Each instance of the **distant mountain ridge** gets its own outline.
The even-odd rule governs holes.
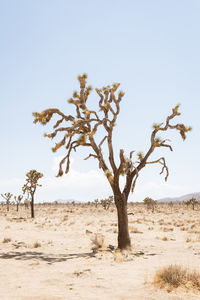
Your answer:
[[[196,192],[198,193],[192,193],[188,194],[178,197],[169,197],[163,198],[156,200],[159,202],[171,202],[169,201],[176,202],[181,202],[186,201],[193,197],[197,199],[199,202],[200,200],[200,192]]]

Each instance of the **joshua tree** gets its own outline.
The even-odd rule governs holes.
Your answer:
[[[194,197],[190,198],[190,199],[186,201],[187,206],[188,208],[188,205],[192,204],[190,205],[192,205],[192,209],[194,210],[196,205],[198,204],[198,200],[195,198]]]
[[[27,199],[24,200],[24,205],[25,209],[28,209],[29,207],[29,200]]]
[[[110,198],[107,199],[108,205],[109,206],[108,209],[113,202],[114,201],[114,197],[112,195],[108,197]]]
[[[96,209],[98,207],[99,201],[98,199],[95,199],[94,202]]]
[[[7,210],[8,211],[9,211],[9,207],[10,201],[13,195],[14,194],[9,193],[5,193],[0,195],[6,200]]]
[[[15,196],[14,197],[16,203],[16,207],[18,207],[16,209],[18,213],[20,202],[21,204],[21,200],[23,199],[23,196],[22,195],[17,196],[19,197]]]
[[[38,172],[35,170],[31,170],[25,175],[27,176],[26,181],[22,189],[23,191],[23,193],[28,193],[29,196],[30,194],[31,200],[30,202],[31,206],[31,217],[34,218],[34,197],[36,190],[37,187],[42,185],[38,184],[38,180],[42,177],[43,177],[43,174]]]
[[[190,204],[190,202],[191,201],[187,200],[183,202],[185,203],[183,204],[186,204],[187,208],[187,210]]]
[[[157,204],[157,201],[152,199],[153,198],[147,197],[143,200],[143,201],[147,208],[147,210],[151,209],[152,211],[153,212],[154,212],[156,204]]]
[[[113,201],[113,196],[109,196],[109,198],[103,199],[100,201],[101,204],[105,210],[108,210]]]
[[[171,208],[171,212],[174,205],[174,203],[175,202],[172,201],[168,202],[168,206]]]
[[[87,75],[83,74],[82,76],[78,76],[80,87],[80,92],[75,91],[68,102],[75,106],[76,113],[73,115],[67,115],[56,108],[49,108],[39,113],[34,111],[34,123],[38,122],[45,126],[56,115],[58,119],[53,127],[53,132],[43,135],[52,139],[63,133],[63,137],[52,149],[53,153],[63,146],[66,148],[66,155],[61,161],[59,165],[58,177],[63,175],[63,165],[66,164],[64,173],[68,173],[70,166],[70,159],[72,151],[76,151],[80,147],[88,148],[92,150],[85,159],[93,158],[97,160],[99,164],[99,168],[103,171],[111,187],[113,194],[118,216],[118,248],[123,249],[129,248],[131,244],[128,227],[127,202],[129,194],[134,191],[137,179],[142,169],[149,164],[161,164],[161,174],[166,171],[165,180],[167,180],[169,171],[164,157],[159,157],[158,159],[151,161],[149,159],[152,153],[158,148],[165,147],[172,151],[172,147],[168,144],[168,140],[160,138],[156,134],[163,133],[169,130],[177,130],[180,134],[184,141],[186,134],[191,128],[179,123],[175,124],[170,123],[175,117],[180,115],[179,109],[179,105],[174,107],[171,114],[167,117],[165,123],[154,124],[150,140],[149,150],[144,154],[140,152],[133,156],[134,151],[131,151],[127,157],[121,148],[119,155],[120,161],[118,166],[114,157],[113,140],[113,132],[120,110],[120,104],[124,94],[122,90],[116,95],[117,90],[120,84],[115,82],[112,86],[103,87],[102,89],[96,88],[96,92],[99,96],[98,109],[90,109],[87,103],[88,97],[92,89],[92,86],[86,86]],[[126,176],[124,188],[121,189],[119,182],[120,176]],[[102,149],[107,143],[108,153],[108,157],[103,153]],[[103,134],[100,140],[100,134]]]

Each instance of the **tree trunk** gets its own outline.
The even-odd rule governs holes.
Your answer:
[[[17,209],[16,209],[18,213],[18,209],[19,205],[17,202]]]
[[[34,218],[34,196],[31,197],[31,203],[30,201],[31,207],[31,218]]]
[[[9,211],[9,202],[7,200],[7,211]]]
[[[131,242],[129,234],[128,223],[127,204],[126,200],[124,199],[122,195],[119,197],[115,197],[115,203],[117,208],[118,220],[118,248],[121,249],[127,249],[131,247]]]

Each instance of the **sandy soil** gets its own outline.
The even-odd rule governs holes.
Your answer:
[[[30,210],[26,210],[22,206],[17,214],[15,206],[7,214],[5,206],[0,208],[0,300],[69,300],[73,299],[96,300],[104,299],[125,300],[165,300],[200,299],[200,293],[180,289],[170,292],[157,288],[152,284],[155,273],[161,267],[176,263],[200,271],[200,210],[195,211],[181,207],[159,207],[155,213],[148,211],[142,206],[129,206],[129,214],[129,225],[133,248],[131,252],[122,253],[105,247],[109,245],[117,246],[117,223],[115,207],[111,207],[107,212],[102,207],[58,205],[38,206],[36,208],[36,216],[33,221],[30,217]],[[86,234],[86,230],[90,231],[95,234],[103,234],[105,238],[104,249],[97,252],[92,251],[93,245],[91,241],[93,234]]]

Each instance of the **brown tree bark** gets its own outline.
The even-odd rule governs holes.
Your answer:
[[[32,194],[30,203],[31,207],[31,218],[34,218],[34,197]]]
[[[118,222],[118,248],[122,250],[123,249],[129,249],[131,246],[131,242],[129,234],[128,221],[127,206],[127,202],[122,195],[115,196],[115,203],[117,208]]]

